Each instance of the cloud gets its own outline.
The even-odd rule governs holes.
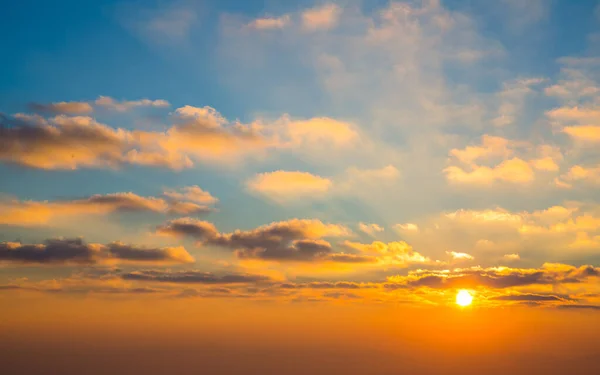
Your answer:
[[[564,301],[565,299],[561,297],[553,295],[548,295],[526,294],[513,294],[511,295],[506,295],[498,296],[490,298],[491,300],[502,301],[528,302],[538,302],[559,301]]]
[[[360,137],[356,129],[352,124],[327,117],[317,117],[306,120],[284,120],[285,125],[284,134],[289,138],[291,145],[295,146],[320,145],[329,145],[337,147],[350,146],[358,141]]]
[[[205,191],[195,184],[194,186],[184,187],[178,190],[181,191],[173,190],[165,190],[164,195],[172,199],[182,201],[190,201],[205,205],[211,205],[216,204],[219,200],[210,194],[209,192]]]
[[[444,169],[447,178],[450,182],[462,184],[467,184],[488,185],[498,181],[502,181],[514,183],[529,183],[533,181],[534,177],[533,171],[529,164],[518,158],[514,158],[503,162],[497,166],[492,168],[484,166],[475,166],[472,170],[468,171],[456,166],[451,166]]]
[[[86,102],[56,102],[54,103],[45,104],[37,103],[31,103],[29,106],[30,109],[36,112],[46,112],[54,114],[81,115],[91,113],[93,110],[92,106]]]
[[[454,260],[474,260],[474,258],[472,255],[465,253],[451,251],[447,251],[446,254],[447,254]]]
[[[484,135],[481,139],[481,146],[468,146],[462,149],[452,149],[450,153],[452,165],[445,168],[444,172],[448,181],[455,184],[490,185],[501,182],[526,185],[532,183],[536,177],[535,171],[555,172],[559,170],[557,162],[563,159],[562,153],[554,147],[544,144],[536,146],[526,141],[516,141],[494,136]]]
[[[389,165],[381,168],[365,169],[351,167],[339,175],[330,177],[322,177],[307,172],[291,171],[278,171],[258,174],[246,182],[247,189],[254,194],[281,204],[288,203],[296,203],[325,198],[354,196],[369,199],[375,194],[381,193],[394,187],[401,174],[396,167]]]
[[[152,107],[165,108],[170,106],[169,102],[165,100],[154,100],[144,99],[132,101],[118,101],[110,97],[104,96],[100,96],[94,103],[96,105],[112,111],[123,112],[128,111],[134,108],[141,107]]]
[[[384,228],[375,223],[369,224],[365,224],[367,223],[360,222],[358,226],[361,231],[371,236],[375,236],[376,234],[384,231]]]
[[[116,168],[128,165],[140,165],[178,170],[193,167],[196,162],[233,166],[251,160],[259,160],[273,153],[286,153],[316,157],[331,148],[349,151],[361,142],[361,138],[354,125],[327,117],[292,120],[286,113],[277,119],[266,122],[259,119],[246,124],[228,120],[214,108],[185,105],[174,110],[169,118],[169,124],[162,130],[147,130],[124,128],[116,128],[100,123],[90,116],[69,116],[63,115],[47,118],[38,115],[18,114],[11,116],[0,115],[0,161],[41,169]],[[165,107],[170,104],[164,100],[117,101],[109,97],[100,97],[94,104],[116,111],[123,111],[142,106]]]
[[[305,10],[301,15],[303,29],[311,31],[331,29],[337,25],[341,12],[341,8],[335,4],[325,4],[325,5]]]
[[[590,125],[585,125],[581,126],[569,126],[564,128],[563,132],[574,138],[578,140],[594,142],[600,142],[600,126]]]
[[[425,287],[435,289],[474,288],[481,287],[493,289],[501,289],[540,285],[577,284],[585,281],[589,278],[597,278],[600,274],[600,269],[589,266],[576,267],[562,264],[546,264],[540,269],[525,269],[502,267],[481,268],[477,267],[464,269],[446,270],[426,270],[410,271],[407,276],[395,276],[388,278],[387,288],[416,288]]]
[[[342,245],[349,249],[376,256],[379,262],[385,264],[403,267],[414,264],[431,264],[435,263],[428,258],[417,252],[410,245],[403,241],[399,241],[386,243],[379,241],[375,241],[370,244],[348,241],[344,241]]]
[[[520,255],[515,253],[511,254],[506,254],[502,257],[507,260],[512,261],[520,260]]]
[[[575,165],[571,167],[567,173],[562,175],[556,180],[558,185],[568,188],[572,187],[571,183],[579,182],[583,182],[588,183],[594,185],[600,185],[600,166],[594,167],[587,167],[579,165]]]
[[[188,218],[171,220],[157,228],[157,233],[164,235],[190,237],[198,240],[198,245],[210,245],[230,249],[241,259],[259,259],[277,261],[333,261],[350,262],[348,257],[335,257],[339,254],[332,253],[332,246],[322,238],[326,237],[335,237],[346,236],[350,234],[350,230],[343,226],[335,224],[325,224],[318,220],[298,219],[276,222],[250,230],[239,230],[229,233],[220,233],[212,223]]]
[[[181,271],[175,272],[169,271],[147,270],[135,271],[127,273],[121,275],[121,279],[133,281],[143,281],[169,283],[198,284],[234,284],[257,283],[272,281],[269,277],[260,275],[238,274],[234,274],[216,275],[210,272],[192,271]]]
[[[23,244],[16,242],[0,242],[0,262],[18,265],[84,265],[126,263],[150,263],[163,264],[194,263],[194,258],[182,247],[174,247],[154,248],[142,247],[116,242],[105,245],[93,243],[86,243],[80,238],[75,239],[49,239],[41,244]]]
[[[86,198],[70,200],[42,201],[27,201],[0,199],[0,224],[13,225],[45,225],[56,219],[72,216],[83,215],[99,215],[117,212],[151,212],[165,214],[185,215],[206,213],[214,211],[212,205],[219,201],[208,193],[196,186],[182,188],[183,193],[173,190],[169,190],[164,193],[165,197],[143,197],[130,192],[101,195],[94,195]]]
[[[246,185],[249,191],[253,193],[274,201],[280,203],[323,197],[332,188],[332,181],[328,179],[307,172],[291,171],[283,171],[278,171],[259,174],[247,181]]]
[[[29,167],[45,169],[76,169],[80,167],[114,167],[124,162],[123,148],[130,142],[130,134],[126,131],[119,129],[114,129],[99,123],[89,117],[78,116],[76,117],[58,116],[48,121],[40,117],[23,115],[16,115],[13,122],[6,118],[0,118],[0,160],[23,165]]]
[[[418,225],[411,223],[406,223],[404,224],[395,224],[393,227],[395,230],[401,233],[406,232],[416,232],[420,231]]]
[[[157,228],[157,233],[162,235],[171,236],[188,236],[202,241],[203,240],[217,237],[219,233],[214,224],[208,222],[190,218],[182,218],[178,219],[172,220],[162,225]]]
[[[114,128],[99,123],[91,117],[81,116],[70,117],[62,115],[47,119],[37,116],[18,114],[11,118],[4,116],[0,117],[0,160],[35,168],[47,169],[114,168],[124,165],[133,164],[176,169],[188,168],[194,165],[192,159],[205,162],[228,163],[238,161],[244,155],[260,153],[268,148],[278,146],[257,131],[252,125],[232,124],[227,122],[213,109],[209,107],[199,108],[187,106],[175,110],[174,123],[166,132],[134,130]]]
[[[291,21],[290,15],[283,15],[279,17],[270,17],[258,18],[249,23],[248,27],[255,29],[262,30],[266,30],[281,29],[289,25]]]

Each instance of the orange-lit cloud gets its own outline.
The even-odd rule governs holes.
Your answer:
[[[410,245],[403,241],[385,243],[380,241],[375,241],[370,244],[366,244],[349,241],[344,241],[343,244],[346,248],[375,256],[377,256],[378,261],[384,264],[393,265],[403,267],[414,264],[430,264],[435,263],[430,259],[415,251]]]
[[[0,148],[0,160],[35,168],[48,169],[115,168],[129,164],[176,169],[190,168],[198,161],[205,163],[235,164],[241,162],[248,156],[259,158],[265,156],[267,151],[281,151],[308,152],[312,149],[325,146],[346,147],[358,140],[358,134],[352,125],[329,118],[316,118],[305,120],[292,120],[286,115],[280,119],[267,124],[258,121],[248,124],[228,121],[212,107],[195,107],[188,105],[175,109],[171,117],[172,124],[164,131],[132,130],[112,127],[99,123],[91,117],[61,115],[47,119],[38,115],[18,114],[12,117],[0,116]],[[120,112],[139,106],[166,107],[168,102],[161,100],[147,100],[118,102],[108,97],[101,97],[98,102],[105,107]]]
[[[302,25],[304,29],[312,31],[323,29],[330,29],[336,26],[341,13],[341,10],[339,6],[335,4],[325,4],[325,5],[306,10],[302,14]]]
[[[48,121],[40,117],[20,115],[15,117],[15,126],[10,126],[7,119],[0,118],[0,160],[35,168],[48,169],[76,169],[80,167],[114,167],[124,162],[123,148],[131,139],[130,134],[126,131],[119,129],[114,129],[99,123],[89,117],[78,116],[76,117],[58,116]]]
[[[322,197],[329,192],[332,186],[332,181],[328,179],[305,172],[293,171],[276,171],[268,173],[261,173],[246,182],[246,186],[250,192],[260,195],[268,199],[281,203],[309,198],[315,198]]]
[[[500,137],[484,135],[481,141],[481,146],[468,146],[462,149],[452,149],[450,153],[452,165],[445,168],[444,172],[448,181],[455,184],[491,185],[498,182],[506,182],[516,184],[530,184],[536,179],[536,171],[549,172],[557,172],[560,168],[558,164],[563,158],[562,152],[552,146],[543,144],[535,146],[527,142],[510,140]]]
[[[79,215],[96,215],[122,211],[131,212],[150,212],[167,214],[186,215],[213,212],[213,206],[218,200],[208,193],[196,186],[191,187],[184,187],[181,191],[169,190],[164,193],[164,197],[143,197],[130,192],[126,193],[118,193],[103,195],[96,195],[85,198],[72,200],[38,201],[0,200],[0,224],[17,225],[46,225],[54,219]]]

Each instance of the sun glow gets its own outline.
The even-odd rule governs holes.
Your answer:
[[[471,305],[473,300],[473,296],[466,290],[460,290],[457,294],[456,298],[456,302],[459,306],[464,307]]]

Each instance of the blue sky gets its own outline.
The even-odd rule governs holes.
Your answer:
[[[0,242],[42,244],[46,239],[82,237],[92,243],[108,244],[116,241],[152,248],[183,246],[198,262],[181,266],[195,269],[246,272],[277,272],[282,279],[322,278],[378,281],[396,274],[405,276],[415,268],[491,267],[538,268],[549,262],[581,266],[600,262],[600,153],[600,11],[595,1],[382,1],[227,1],[94,1],[25,1],[8,3],[1,27],[5,56],[0,63],[0,109],[5,152],[0,153],[0,203],[6,214],[0,217]],[[264,236],[259,226],[283,222],[293,234],[273,248],[234,243],[227,235],[237,230]],[[70,258],[51,269],[19,268],[24,258],[5,257],[10,266],[3,281],[55,273],[66,278],[77,270]],[[193,234],[168,226],[183,220],[214,224],[220,233]],[[313,259],[299,249],[308,242],[316,252]],[[193,195],[201,191],[215,199],[209,204]],[[314,220],[321,224],[298,224],[294,219]],[[354,262],[335,257],[350,253]]]

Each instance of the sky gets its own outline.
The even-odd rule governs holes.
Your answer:
[[[0,309],[0,355],[9,370],[21,373],[131,373],[159,374],[175,367],[182,373],[238,374],[243,373],[387,374],[405,371],[415,374],[458,373],[517,374],[598,371],[600,306],[600,6],[596,1],[540,0],[471,0],[209,1],[24,1],[3,3],[2,42],[5,57],[0,62]],[[474,298],[471,306],[457,307],[456,294],[464,289]]]

